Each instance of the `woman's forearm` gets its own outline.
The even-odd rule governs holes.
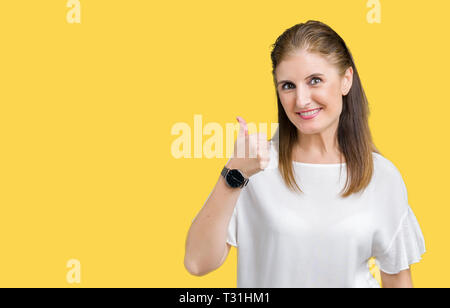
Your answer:
[[[411,273],[410,269],[406,269],[396,274],[387,274],[380,270],[380,274],[383,288],[413,288]]]
[[[226,242],[228,226],[241,190],[240,188],[235,189],[228,187],[223,176],[220,176],[213,190],[208,199],[194,220],[188,232],[186,242],[184,263],[187,270],[194,275],[203,275],[219,267],[227,247]]]

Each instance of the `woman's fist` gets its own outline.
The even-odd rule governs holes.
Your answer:
[[[226,165],[228,168],[241,170],[247,177],[249,177],[265,169],[268,165],[270,161],[270,143],[267,139],[267,135],[263,133],[248,134],[248,129],[246,121],[241,117],[237,116],[236,120],[240,123],[240,127],[237,139],[235,143],[233,156]]]

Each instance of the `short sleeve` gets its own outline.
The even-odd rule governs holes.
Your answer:
[[[229,223],[227,233],[227,240],[226,242],[233,246],[238,247],[237,240],[237,206],[235,206],[233,212],[232,216]]]
[[[376,264],[380,270],[388,274],[395,274],[403,270],[408,269],[411,264],[419,262],[425,252],[425,243],[423,235],[417,219],[408,202],[407,189],[402,177],[398,171],[394,166],[393,172],[389,173],[389,178],[384,178],[385,185],[381,185],[377,193],[379,197],[377,207],[376,214],[374,218],[376,227],[373,240],[372,249]]]
[[[424,238],[419,225],[418,221],[411,208],[408,206],[407,211],[403,217],[394,237],[389,246],[386,252],[376,257],[375,262],[379,268],[379,269],[388,274],[395,274],[403,270],[408,269],[411,264],[419,262],[422,258],[422,254],[426,252]]]

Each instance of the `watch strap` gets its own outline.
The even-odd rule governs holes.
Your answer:
[[[225,179],[228,172],[230,169],[225,166],[222,170],[221,174]]]

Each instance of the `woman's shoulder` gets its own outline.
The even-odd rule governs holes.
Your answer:
[[[373,156],[374,168],[374,173],[376,174],[377,178],[381,180],[388,185],[391,185],[395,183],[401,185],[404,183],[402,175],[398,167],[390,160],[384,156],[376,152],[372,152]]]
[[[400,171],[394,163],[390,160],[381,154],[376,152],[372,152],[372,155],[375,172],[384,177],[401,177]],[[266,169],[278,169],[278,153],[279,149],[278,138],[273,138],[269,140],[270,144],[270,161]]]
[[[384,156],[379,153],[376,152],[372,152],[372,155],[375,167],[389,173],[399,173],[399,171],[396,165],[390,160]]]
[[[269,140],[270,144],[270,152],[269,150],[270,159],[269,163],[265,170],[276,169],[278,166],[278,141],[275,139],[273,138]]]

